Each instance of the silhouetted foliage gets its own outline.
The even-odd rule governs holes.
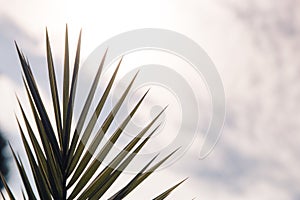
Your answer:
[[[84,199],[99,200],[115,182],[144,146],[159,127],[151,128],[165,110],[166,107],[133,138],[118,154],[114,155],[110,163],[98,172],[102,163],[124,131],[124,129],[131,120],[146,96],[149,90],[142,96],[131,111],[110,137],[108,141],[101,141],[112,125],[115,117],[123,104],[138,73],[132,79],[118,101],[111,110],[95,135],[91,134],[99,118],[103,115],[102,110],[108,98],[122,60],[121,58],[101,98],[97,100],[98,104],[91,118],[87,117],[97,88],[106,56],[106,51],[96,73],[78,121],[73,132],[72,128],[74,107],[74,101],[79,68],[81,40],[81,31],[78,41],[73,71],[70,75],[68,33],[67,27],[66,30],[64,72],[62,90],[63,97],[60,101],[49,37],[46,30],[46,39],[48,71],[55,118],[55,124],[52,123],[39,91],[29,63],[25,56],[16,44],[18,54],[22,67],[25,88],[37,129],[36,135],[26,113],[23,108],[22,103],[18,101],[22,117],[17,117],[17,122],[22,140],[30,166],[29,170],[24,168],[22,158],[18,157],[12,147],[11,151],[24,185],[23,198],[33,200],[39,199],[48,200]],[[124,198],[135,189],[167,160],[180,148],[178,148],[152,165],[157,156],[145,163],[143,168],[124,186],[112,193],[110,200],[119,200]],[[183,180],[172,187],[159,194],[154,200],[164,200]],[[21,199],[15,197],[5,178],[1,176],[3,182],[9,199]],[[99,152],[96,155],[96,147],[104,143]],[[20,125],[19,119],[24,120],[26,129]],[[29,173],[33,174],[34,182],[29,181]],[[84,139],[92,143],[85,144]],[[38,192],[33,192],[35,187]],[[40,136],[40,142],[36,138]]]
[[[7,156],[5,154],[5,150],[7,145],[7,141],[5,139],[2,135],[1,130],[0,132],[0,172],[5,176],[7,175],[8,171],[7,160]],[[1,180],[0,183],[0,189],[2,189],[3,185]]]

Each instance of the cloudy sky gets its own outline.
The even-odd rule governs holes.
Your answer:
[[[152,197],[178,180],[189,177],[188,181],[172,194],[171,199],[190,199],[194,197],[198,199],[229,199],[295,200],[300,199],[300,176],[298,172],[300,165],[300,134],[300,110],[298,106],[300,99],[300,0],[234,0],[170,1],[114,1],[37,1],[33,0],[23,1],[10,1],[0,0],[0,89],[1,93],[0,116],[1,128],[14,147],[22,154],[22,150],[13,112],[19,112],[16,105],[15,94],[24,95],[19,64],[13,42],[15,39],[29,58],[46,99],[49,95],[49,89],[45,80],[45,25],[49,30],[55,54],[56,65],[61,67],[63,51],[64,27],[67,22],[69,26],[71,48],[75,47],[79,29],[83,28],[82,56],[83,60],[100,44],[107,39],[122,32],[140,28],[160,28],[172,30],[188,36],[200,45],[214,62],[223,81],[226,97],[226,118],[221,138],[211,154],[203,160],[198,160],[199,144],[197,138],[185,155],[173,165],[156,173],[135,192],[128,196],[128,199],[144,199],[145,195]],[[19,179],[13,172],[9,182],[16,193],[20,190]],[[58,67],[58,76],[62,69]],[[12,171],[16,169],[12,163]],[[75,54],[73,48],[70,54]]]

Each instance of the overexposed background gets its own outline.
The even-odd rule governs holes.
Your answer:
[[[0,13],[0,92],[1,96],[0,113],[0,127],[15,148],[22,154],[23,149],[20,144],[20,139],[13,112],[19,113],[15,98],[16,91],[20,96],[24,95],[21,80],[21,72],[13,41],[16,40],[29,58],[45,96],[49,95],[49,89],[45,80],[45,25],[49,30],[57,67],[61,66],[63,58],[63,46],[65,23],[69,24],[71,55],[75,53],[75,47],[79,30],[83,27],[82,60],[88,56],[91,51],[108,38],[123,32],[139,28],[161,28],[173,30],[188,36],[199,44],[213,60],[219,72],[224,84],[227,102],[227,115],[221,139],[211,155],[203,160],[197,160],[197,140],[181,160],[169,167],[156,173],[127,198],[138,199],[152,198],[161,191],[187,176],[191,178],[173,193],[170,199],[190,199],[194,197],[198,199],[262,199],[295,200],[300,199],[300,176],[298,172],[300,165],[299,157],[300,153],[300,110],[298,106],[300,98],[300,0],[237,0],[137,1],[37,1],[33,0],[23,1],[9,1],[1,0]],[[12,162],[9,182],[15,193],[20,194],[20,183],[15,166]]]

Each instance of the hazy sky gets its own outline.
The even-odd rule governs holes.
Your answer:
[[[170,1],[62,1],[8,1],[0,0],[0,89],[1,93],[0,116],[0,125],[13,145],[19,152],[23,152],[13,113],[19,112],[16,105],[15,91],[22,97],[23,91],[20,68],[13,42],[14,40],[18,42],[28,57],[39,80],[45,96],[49,95],[49,89],[45,80],[45,46],[44,37],[45,25],[49,28],[55,59],[58,66],[62,63],[64,31],[65,23],[69,24],[71,49],[75,47],[79,29],[83,27],[82,59],[86,58],[93,49],[107,39],[117,34],[137,28],[163,28],[179,32],[191,38],[204,49],[214,62],[222,78],[225,89],[227,114],[222,136],[212,154],[204,160],[198,160],[199,145],[196,140],[185,156],[173,165],[155,174],[136,191],[129,195],[127,199],[144,199],[145,195],[152,197],[175,182],[189,176],[191,178],[171,195],[169,199],[190,199],[195,196],[199,199],[227,199],[300,200],[300,177],[299,173],[300,163],[300,134],[300,110],[298,106],[300,98],[300,0],[236,0]],[[21,190],[14,172],[9,182],[16,193]],[[207,120],[205,110],[203,120]],[[74,55],[75,49],[70,52]]]

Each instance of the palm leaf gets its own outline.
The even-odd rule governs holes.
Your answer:
[[[109,128],[114,118],[115,113],[118,111],[124,100],[129,91],[130,87],[131,87],[136,76],[132,79],[132,81],[131,82],[122,96],[119,100],[118,102],[106,118],[101,127],[97,132],[96,136],[93,139],[91,144],[82,159],[70,182],[73,183],[72,180],[76,180],[82,172],[90,160],[92,156],[96,150],[98,146],[101,142],[105,134]],[[87,169],[88,173],[95,172],[95,171],[100,164],[97,166],[93,165],[93,169]],[[90,178],[86,179],[89,180],[89,179]]]
[[[112,147],[111,145],[114,144],[119,137],[130,120],[144,99],[148,91],[147,91],[137,104],[135,107],[123,122],[120,126],[114,133],[109,140],[100,151],[96,157],[94,161],[86,171],[86,173],[82,176],[86,176],[83,180],[84,184],[88,181],[93,174],[98,168],[100,166],[101,162],[109,152]],[[104,137],[103,132],[107,132],[101,128],[105,128],[102,126],[98,132],[99,133],[95,138],[92,143],[91,146],[86,152],[84,156],[71,179],[68,186],[69,188],[77,180],[82,173],[84,169],[85,169],[91,158],[102,138],[97,138],[98,135]]]
[[[5,200],[4,194],[3,194],[1,190],[0,189],[0,193],[3,200]]]
[[[177,151],[180,149],[178,148],[167,156],[157,163],[155,165],[145,172],[148,166],[147,165],[131,180],[127,185],[109,199],[114,200],[122,199],[125,197],[139,185],[149,176],[160,166]]]
[[[63,120],[64,124],[66,121],[66,117],[68,105],[69,95],[69,84],[70,78],[69,65],[69,45],[68,32],[68,28],[66,24],[65,41],[65,48],[64,63],[64,67],[63,84]],[[63,135],[60,135],[60,139],[61,145],[62,146]]]
[[[47,29],[46,30],[46,51],[48,75],[52,101],[52,111],[54,111],[54,124],[49,117],[49,110],[45,108],[35,79],[28,61],[15,42],[23,73],[23,80],[34,121],[34,123],[29,121],[28,115],[18,98],[22,118],[26,128],[22,128],[17,116],[17,121],[21,137],[30,166],[30,170],[26,171],[21,160],[11,146],[11,150],[25,189],[22,193],[24,199],[62,199],[100,199],[116,181],[129,164],[133,162],[135,157],[147,143],[159,126],[152,128],[153,124],[157,121],[166,108],[165,108],[126,145],[118,154],[114,156],[105,168],[96,174],[103,161],[111,151],[116,142],[121,138],[125,128],[139,109],[149,90],[144,94],[118,127],[113,127],[112,123],[126,99],[138,73],[132,79],[117,102],[106,117],[99,130],[94,137],[92,133],[98,120],[102,115],[102,111],[110,93],[122,61],[122,57],[118,64],[94,110],[91,111],[91,105],[94,100],[108,50],[104,53],[81,111],[73,133],[71,135],[71,129],[74,112],[74,102],[76,94],[80,60],[81,38],[81,31],[80,31],[72,75],[70,72],[68,27],[66,26],[64,62],[62,96],[62,103],[60,100],[50,41]],[[157,156],[150,160],[130,182],[113,195],[110,199],[122,199],[131,192],[177,151],[176,150],[151,166]],[[164,192],[154,199],[165,199],[182,181]],[[2,174],[1,178],[10,199],[15,199]],[[109,140],[104,143],[103,139],[110,129],[115,129]],[[97,148],[103,143],[99,153],[93,158]],[[34,183],[29,182],[29,172],[33,175]],[[142,139],[146,132],[150,132],[146,138]],[[34,125],[37,129],[38,135],[34,131]],[[88,112],[93,114],[88,118]]]
[[[53,105],[55,116],[56,123],[57,127],[57,131],[59,136],[59,138],[61,138],[62,132],[62,123],[61,116],[60,105],[58,97],[58,93],[56,77],[54,67],[53,59],[52,54],[51,47],[48,34],[48,30],[46,28],[46,39],[47,55],[48,71],[50,83],[51,92],[52,96]]]
[[[30,147],[25,136],[22,128],[18,120],[17,118],[17,120],[20,131],[24,147],[26,151],[27,157],[29,161],[34,178],[37,189],[39,194],[42,199],[51,199],[50,194],[50,192],[45,179],[47,178],[44,176],[42,176],[41,170],[38,166],[35,159]],[[60,184],[55,187],[54,186],[55,192],[53,195],[55,198],[60,198],[59,195],[59,190],[62,190],[61,185],[57,179],[53,177],[55,183],[52,185],[56,184]],[[53,180],[48,180],[51,181]]]
[[[14,150],[12,148],[10,144],[10,148],[12,152],[13,156],[18,168],[20,174],[24,185],[28,195],[29,199],[36,200],[36,197],[34,193],[31,185],[30,184],[29,180],[22,163],[20,159],[19,160],[15,154]]]
[[[32,73],[28,62],[23,54],[20,50],[17,44],[18,43],[15,43],[23,71],[25,77],[26,83],[27,84],[30,91],[36,107],[39,113],[44,128],[47,134],[46,134],[51,146],[53,150],[56,161],[60,166],[62,165],[61,160],[62,162],[61,155],[59,149],[60,149],[58,145],[57,140],[55,137],[55,134],[46,110],[44,106],[44,104],[40,96],[40,95],[36,82]]]
[[[170,195],[170,193],[174,190],[185,181],[187,180],[187,178],[183,180],[178,183],[167,190],[158,196],[153,199],[154,200],[162,200],[166,198],[166,197]]]
[[[116,76],[117,72],[119,68],[119,65],[118,65],[107,87],[92,116],[85,130],[77,148],[75,153],[74,154],[75,148],[77,144],[81,130],[82,127],[78,125],[75,131],[71,145],[69,153],[69,160],[72,162],[67,162],[71,164],[69,165],[68,166],[68,176],[73,171],[81,156],[84,149],[86,143],[95,125],[97,120],[99,117],[103,107]],[[103,69],[102,68],[104,63],[104,59],[106,55],[106,52],[99,67],[99,69]],[[94,85],[93,84],[92,88],[96,86]],[[82,118],[81,116],[80,119]]]
[[[80,56],[81,40],[81,36],[82,32],[80,30],[80,33],[78,41],[76,54],[74,66],[73,74],[70,91],[70,95],[68,101],[67,109],[66,114],[66,120],[64,124],[63,141],[63,149],[62,147],[64,159],[67,161],[67,158],[66,158],[68,151],[70,136],[70,131],[73,114],[73,110],[74,102],[76,91],[76,87],[77,83],[79,66]]]
[[[7,192],[10,199],[11,200],[15,200],[15,198],[12,192],[5,179],[1,172],[0,173],[0,177],[5,188]],[[1,194],[3,198],[4,199],[5,199],[3,194],[1,192]]]

